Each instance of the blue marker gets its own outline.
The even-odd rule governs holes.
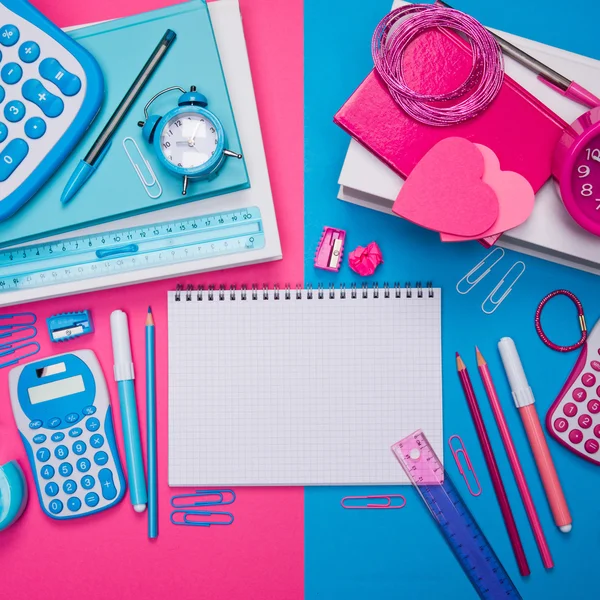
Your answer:
[[[147,495],[139,430],[139,425],[134,385],[134,368],[132,357],[127,315],[122,310],[117,310],[112,313],[110,318],[114,361],[114,375],[118,385],[127,469],[131,502],[136,512],[142,512],[146,509]]]

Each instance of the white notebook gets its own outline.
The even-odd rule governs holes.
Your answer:
[[[344,485],[409,483],[389,448],[393,443],[418,429],[423,429],[440,457],[442,453],[441,289],[384,287],[379,288],[251,290],[188,290],[169,293],[169,486],[280,485]]]

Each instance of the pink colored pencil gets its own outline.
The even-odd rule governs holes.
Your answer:
[[[529,575],[530,571],[524,550],[498,467],[496,461],[470,378],[463,361],[457,351],[456,356],[458,373],[482,449],[487,466],[503,517],[507,531],[517,562],[520,574],[524,576]]]
[[[521,465],[493,382],[487,363],[478,348],[476,348],[477,362],[481,378],[491,405],[513,472],[538,548],[545,568],[550,569],[554,566],[551,554]]]

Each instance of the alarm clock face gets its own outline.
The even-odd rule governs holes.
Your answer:
[[[581,148],[575,159],[574,166],[571,177],[572,194],[581,211],[590,219],[600,223],[600,138],[595,138]]]
[[[193,170],[200,168],[210,160],[216,152],[219,145],[218,127],[206,115],[195,112],[180,112],[168,120],[160,135],[160,147],[167,161],[173,165],[182,169]]]

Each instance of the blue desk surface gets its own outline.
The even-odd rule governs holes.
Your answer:
[[[378,21],[390,8],[392,0],[305,0],[305,277],[308,282],[362,282],[346,265],[335,275],[313,269],[313,252],[324,224],[348,229],[347,249],[376,240],[381,246],[385,262],[376,273],[377,281],[432,281],[443,289],[444,435],[461,434],[483,486],[480,498],[468,496],[452,458],[446,463],[469,505],[524,598],[598,597],[597,554],[600,541],[600,468],[579,459],[553,441],[549,442],[573,517],[573,532],[562,535],[554,524],[517,411],[513,407],[495,344],[503,336],[512,336],[516,341],[543,417],[575,363],[576,353],[561,355],[545,347],[534,332],[533,317],[538,301],[549,291],[563,287],[574,291],[583,302],[590,327],[600,316],[600,278],[548,262],[507,252],[506,265],[522,258],[528,268],[510,296],[493,316],[484,315],[479,306],[491,288],[482,284],[467,296],[458,296],[455,284],[486,252],[475,243],[442,246],[437,235],[398,219],[336,200],[338,177],[348,144],[348,137],[331,122],[334,114],[371,68],[370,37]],[[399,511],[348,511],[340,508],[340,498],[350,493],[382,493],[383,489],[307,488],[305,515],[306,598],[366,599],[379,598],[473,598],[477,597],[412,487],[402,487],[408,503]],[[600,59],[596,25],[600,22],[600,3],[577,0],[571,2],[523,0],[454,0],[454,7],[471,13],[489,26]],[[468,363],[533,574],[527,578],[520,577],[454,367],[454,352],[459,350]],[[486,356],[505,407],[505,411],[556,565],[552,571],[544,571],[493,417],[476,370],[474,347],[476,343]],[[579,338],[574,307],[565,299],[557,299],[546,308],[544,324],[558,342]]]

